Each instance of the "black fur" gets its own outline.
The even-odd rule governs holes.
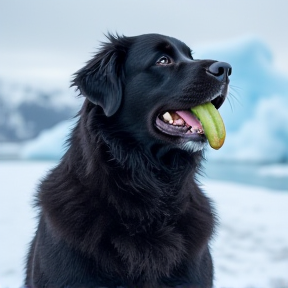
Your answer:
[[[206,74],[207,67],[216,61],[209,60],[193,60],[189,48],[183,43],[173,38],[155,34],[148,34],[135,37],[108,36],[109,40],[86,66],[76,73],[72,85],[77,87],[86,98],[79,114],[79,120],[71,135],[69,149],[55,168],[42,181],[37,196],[37,204],[40,209],[39,225],[28,255],[26,285],[34,288],[123,287],[127,288],[202,287],[212,287],[213,269],[208,243],[213,233],[215,222],[210,202],[198,187],[195,175],[199,169],[203,152],[184,148],[187,139],[165,135],[155,128],[155,120],[160,110],[186,109],[209,100],[224,84]],[[157,66],[157,61],[163,54],[173,58],[173,65]]]

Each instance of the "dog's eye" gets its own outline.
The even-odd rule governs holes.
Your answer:
[[[158,65],[167,65],[172,63],[171,59],[170,58],[166,56],[163,56],[159,58],[156,63]]]

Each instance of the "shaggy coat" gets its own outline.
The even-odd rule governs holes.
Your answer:
[[[216,94],[225,99],[229,77],[219,79],[206,72],[215,60],[193,60],[190,49],[183,43],[173,38],[156,34],[148,34],[135,37],[108,36],[109,41],[103,44],[99,51],[87,65],[76,73],[72,83],[86,99],[79,113],[79,119],[68,141],[69,148],[57,166],[50,171],[40,184],[37,195],[37,205],[39,209],[39,225],[29,251],[27,263],[26,286],[33,288],[105,288],[117,288],[212,287],[213,269],[208,242],[214,232],[215,220],[214,213],[210,202],[198,186],[195,176],[199,170],[203,156],[202,146],[207,141],[204,135],[191,136],[171,135],[159,130],[156,124],[161,113],[168,110],[184,110],[215,98]]]

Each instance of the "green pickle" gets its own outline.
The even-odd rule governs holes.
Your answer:
[[[207,102],[207,103],[202,104],[195,107],[191,108],[192,113],[199,119],[201,123],[204,130],[205,135],[210,145],[213,149],[220,149],[224,143],[226,135],[226,132],[224,123],[220,114],[218,111],[211,102]]]

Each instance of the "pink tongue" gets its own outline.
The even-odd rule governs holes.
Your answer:
[[[176,111],[176,113],[189,125],[193,127],[191,128],[198,129],[203,129],[203,128],[200,121],[198,120],[196,116],[194,116],[191,112],[182,110],[180,111]]]

